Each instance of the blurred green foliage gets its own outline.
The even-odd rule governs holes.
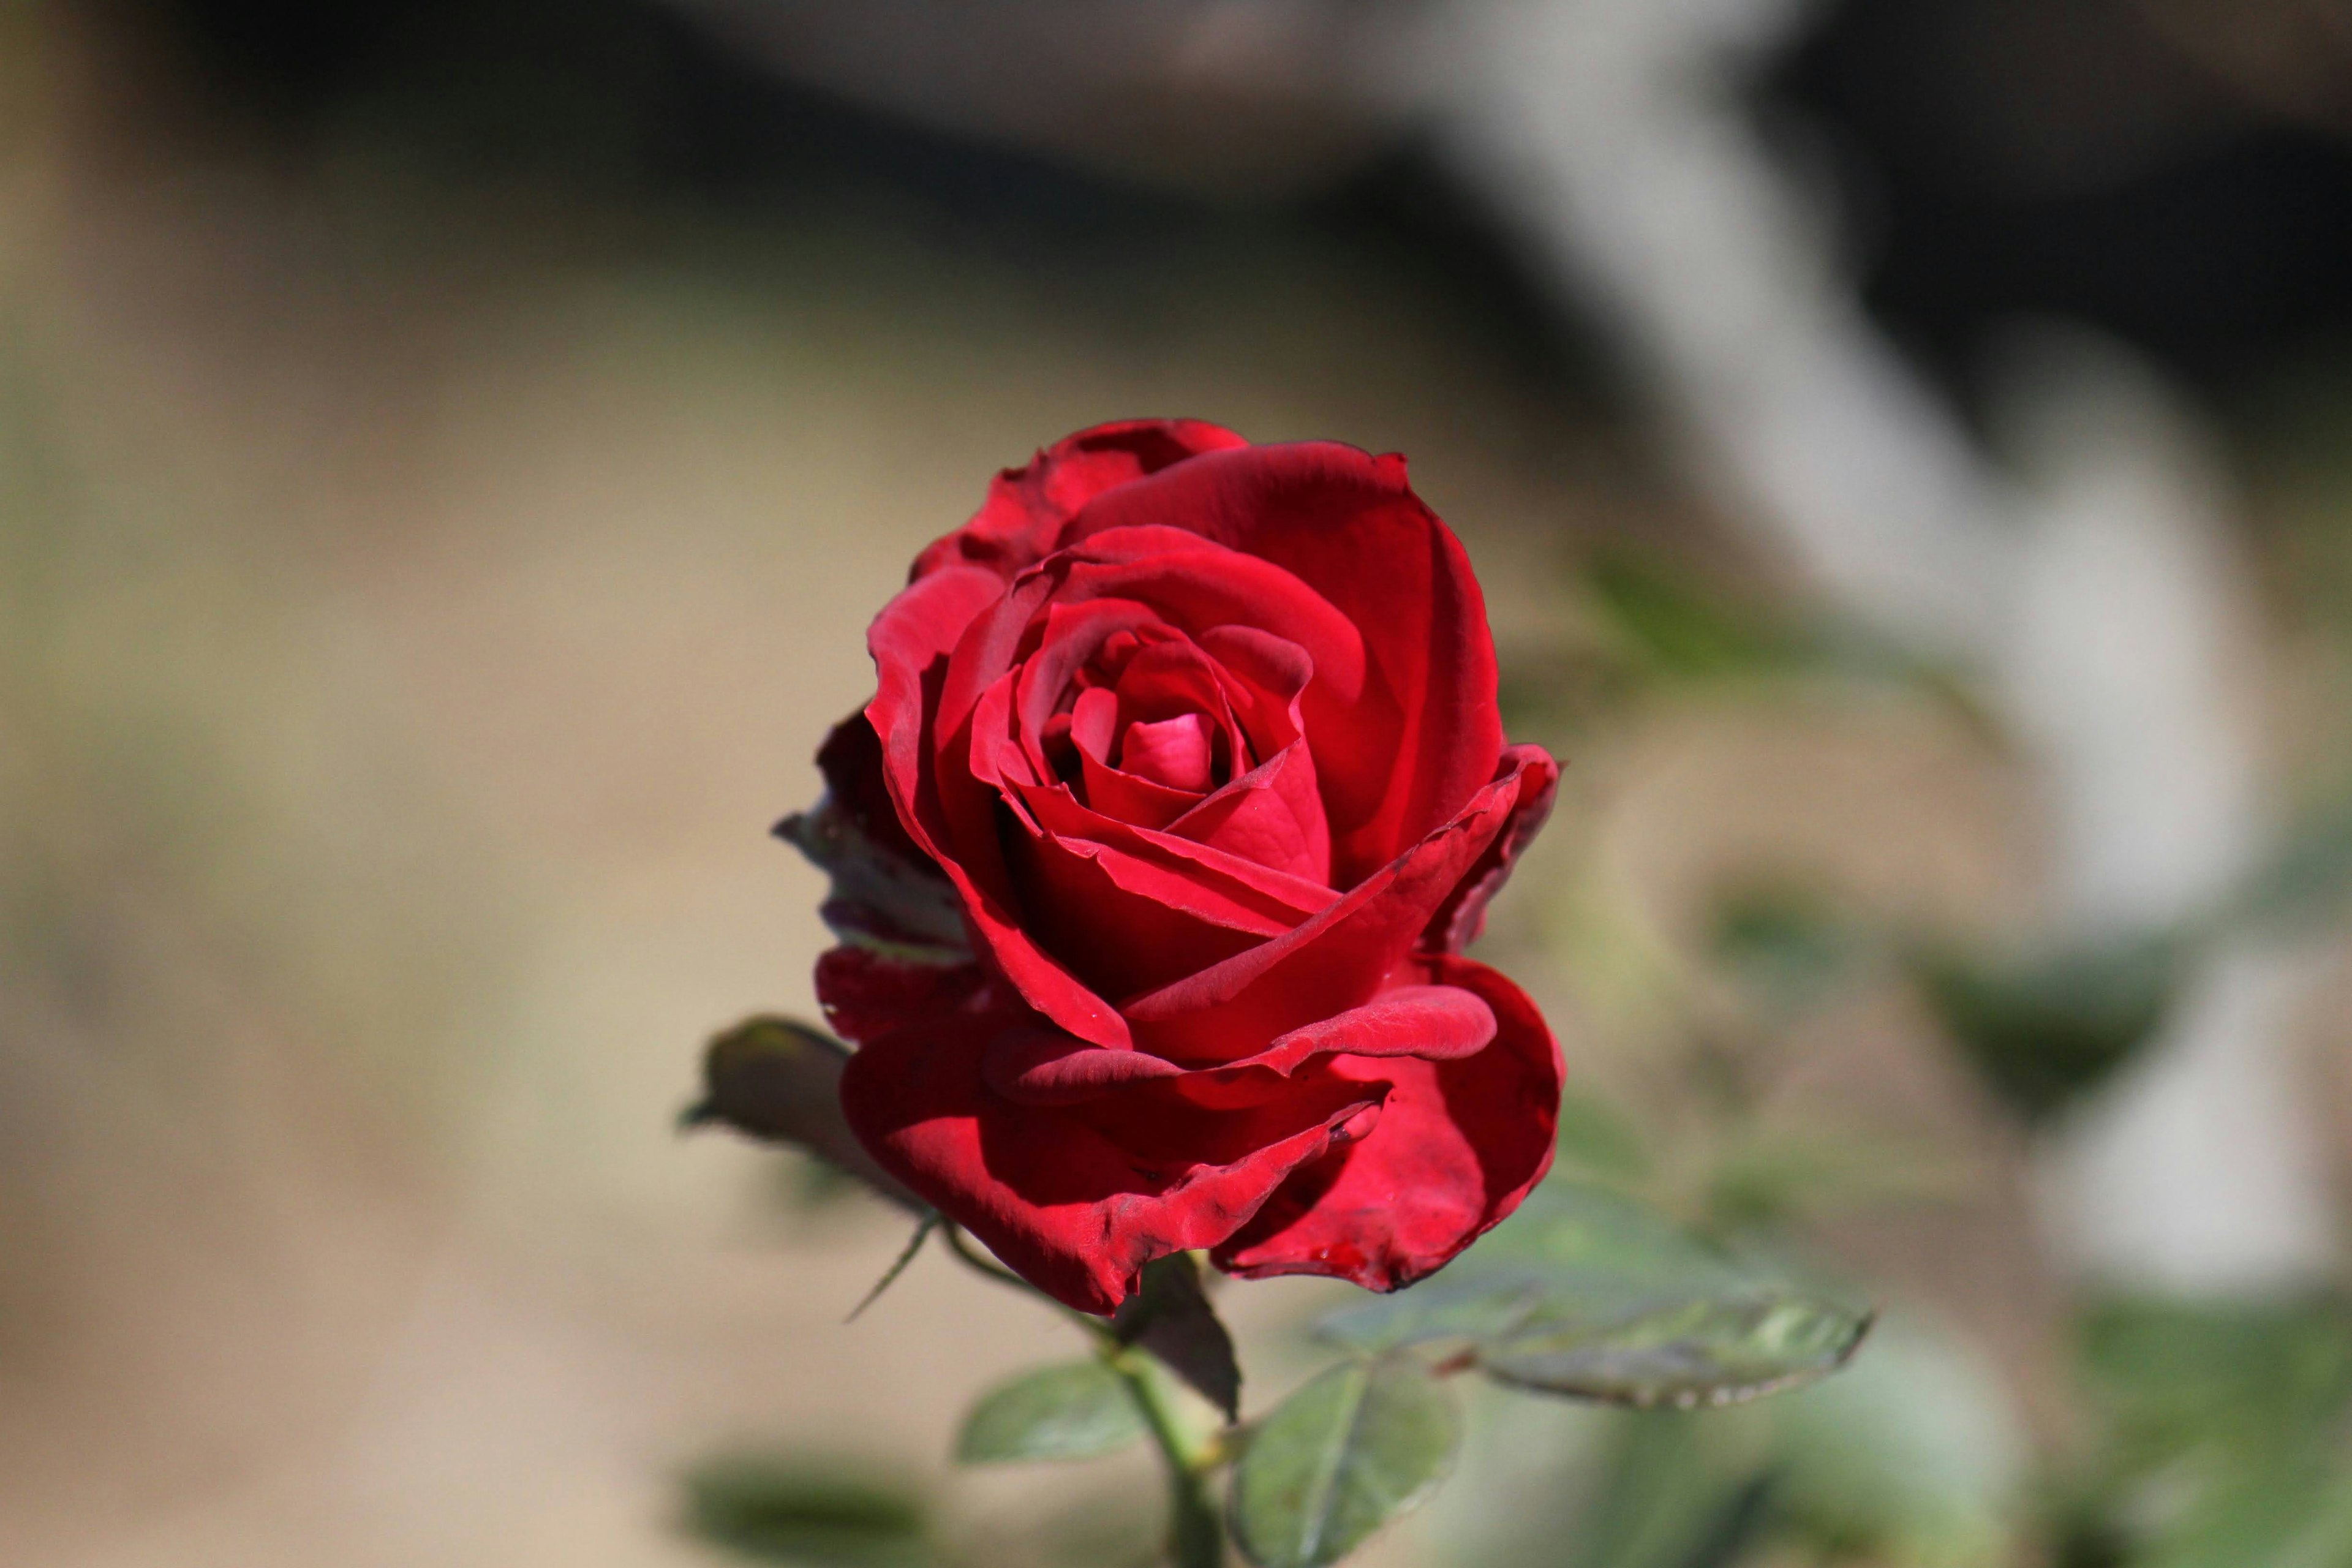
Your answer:
[[[2168,933],[2136,940],[1995,961],[1948,952],[1921,954],[1914,963],[1924,993],[1957,1046],[1987,1083],[2011,1108],[2031,1121],[2050,1117],[2111,1078],[2161,1026],[2182,984],[2184,964],[2180,942]]]
[[[2087,1401],[2099,1424],[2097,1445],[2075,1493],[2071,1531],[2074,1559],[2089,1559],[2104,1549],[2121,1562],[2155,1568],[2337,1568],[2352,1560],[2352,1302],[2333,1295],[2296,1301],[2203,1303],[2161,1299],[2120,1300],[2095,1305],[2081,1321],[2078,1361]]]
[[[835,1459],[740,1452],[698,1465],[685,1479],[688,1530],[698,1537],[755,1562],[814,1568],[930,1568],[945,1561],[932,1542],[929,1508],[919,1489],[908,1484],[845,1468]]]

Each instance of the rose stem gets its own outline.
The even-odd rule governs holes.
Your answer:
[[[1217,1445],[1197,1441],[1169,1400],[1167,1385],[1146,1352],[1121,1344],[1105,1321],[1065,1306],[972,1248],[969,1238],[950,1221],[938,1227],[955,1257],[977,1272],[1057,1308],[1093,1338],[1097,1354],[1118,1378],[1139,1412],[1160,1452],[1170,1479],[1171,1504],[1170,1552],[1173,1568],[1223,1568],[1225,1558],[1222,1520],[1208,1489],[1207,1475],[1219,1460]]]
[[[1142,1416],[1162,1457],[1171,1484],[1170,1555],[1175,1568],[1222,1568],[1225,1561],[1222,1519],[1208,1491],[1207,1474],[1216,1459],[1214,1447],[1198,1443],[1169,1400],[1166,1384],[1146,1353],[1112,1342],[1097,1345],[1098,1353],[1122,1382]]]

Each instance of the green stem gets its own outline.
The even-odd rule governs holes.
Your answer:
[[[942,1222],[939,1227],[952,1253],[966,1266],[997,1282],[1027,1293],[1062,1311],[1094,1340],[1097,1354],[1120,1381],[1137,1407],[1162,1458],[1171,1486],[1170,1557],[1173,1568],[1225,1568],[1223,1523],[1207,1480],[1223,1458],[1218,1444],[1193,1434],[1171,1399],[1171,1390],[1148,1352],[1120,1343],[1106,1321],[1066,1307],[979,1253],[953,1222]]]
[[[1206,1480],[1216,1460],[1215,1448],[1192,1434],[1169,1398],[1170,1389],[1144,1352],[1106,1344],[1099,1349],[1106,1364],[1118,1376],[1133,1400],[1163,1458],[1171,1487],[1170,1557],[1174,1568],[1223,1568],[1225,1558],[1223,1522]]]

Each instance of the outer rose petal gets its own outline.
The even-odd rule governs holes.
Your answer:
[[[1374,1290],[1395,1290],[1435,1271],[1513,1211],[1551,1164],[1563,1064],[1558,1047],[1533,1004],[1506,976],[1471,960],[1435,954],[1423,961],[1430,982],[1471,991],[1492,1009],[1499,1029],[1492,1044],[1475,1055],[1453,1060],[1335,1058],[1333,1070],[1393,1085],[1376,1126],[1360,1141],[1336,1149],[1297,1172],[1250,1222],[1212,1253],[1219,1268],[1248,1279],[1307,1273],[1341,1278]]]
[[[1038,453],[1027,466],[999,473],[981,510],[963,527],[928,546],[916,562],[910,582],[955,563],[983,566],[1008,580],[1057,548],[1064,525],[1077,510],[1096,495],[1202,453],[1247,445],[1244,437],[1201,420],[1146,420],[1112,422],[1083,430]]]
[[[1486,906],[1508,879],[1517,858],[1548,819],[1556,798],[1560,765],[1547,751],[1536,746],[1513,746],[1505,751],[1502,766],[1507,771],[1518,768],[1521,773],[1518,799],[1505,827],[1432,921],[1420,945],[1426,951],[1458,953],[1483,932]]]
[[[1379,1104],[1387,1086],[1326,1076],[1242,1112],[1202,1109],[1146,1084],[1107,1108],[1022,1105],[990,1092],[981,1076],[985,1046],[1013,1020],[1001,1011],[992,1018],[942,1018],[899,1030],[869,1043],[849,1059],[842,1081],[843,1108],[860,1141],[887,1170],[980,1237],[1022,1277],[1078,1310],[1108,1315],[1134,1291],[1143,1265],[1171,1252],[1214,1245],[1235,1233],[1291,1173],[1330,1149],[1337,1130]]]
[[[908,961],[859,947],[842,944],[821,954],[814,972],[815,991],[830,1027],[852,1043],[872,1040],[921,1020],[965,1014],[987,1005],[988,975],[977,963],[937,964]]]

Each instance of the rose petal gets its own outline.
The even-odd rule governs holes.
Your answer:
[[[1507,749],[1501,765],[1505,771],[1517,770],[1521,780],[1509,821],[1449,900],[1433,916],[1420,944],[1425,951],[1459,952],[1483,932],[1486,905],[1507,879],[1517,858],[1550,815],[1560,773],[1559,763],[1539,747],[1517,746]]]
[[[1292,1032],[1258,1055],[1216,1068],[1188,1069],[1146,1052],[1101,1048],[1049,1028],[1011,1030],[992,1043],[984,1059],[983,1076],[996,1093],[1030,1104],[1069,1104],[1099,1098],[1146,1080],[1180,1080],[1167,1085],[1202,1107],[1231,1108],[1259,1102],[1279,1089],[1276,1079],[1290,1078],[1320,1058],[1339,1055],[1455,1059],[1480,1052],[1495,1038],[1497,1024],[1490,1005],[1475,993],[1452,985],[1408,984],[1385,993],[1365,1005]]]
[[[1006,581],[1056,549],[1063,527],[1078,508],[1097,494],[1204,452],[1247,445],[1242,437],[1205,422],[1181,419],[1122,421],[1097,426],[1074,435],[1038,453],[1027,466],[1001,472],[979,512],[963,527],[934,542],[918,557],[911,581],[960,563],[982,566]]]
[[[975,963],[940,964],[917,962],[844,943],[822,953],[814,969],[814,989],[829,1026],[845,1039],[862,1043],[925,1019],[955,1016],[981,1004],[990,984],[986,972]]]
[[[1091,751],[1080,751],[1080,764],[1084,798],[1089,808],[1110,819],[1149,828],[1165,827],[1202,803],[1202,795],[1168,787],[1103,764]]]
[[[1273,917],[1207,880],[1176,874],[1166,866],[1083,839],[1066,839],[1042,833],[1010,835],[1014,881],[1024,915],[1024,931],[1098,995],[1116,998],[1165,984],[1171,979],[1222,962],[1289,931],[1291,923]]]
[[[1212,726],[1204,714],[1192,711],[1168,720],[1130,724],[1119,745],[1118,769],[1171,790],[1203,793],[1213,784]]]
[[[1065,548],[1085,551],[1117,531],[1140,527],[1180,527],[1281,567],[1359,630],[1370,671],[1360,683],[1343,679],[1315,646],[1317,679],[1305,695],[1307,726],[1332,822],[1336,875],[1342,885],[1377,868],[1454,814],[1491,777],[1502,746],[1493,650],[1481,594],[1460,542],[1409,489],[1402,458],[1377,458],[1338,443],[1313,442],[1215,451],[1097,495],[1066,527]],[[1170,605],[1165,597],[1122,590],[1108,580],[1102,590]],[[1244,614],[1228,618],[1269,628],[1276,623]]]
[[[1328,884],[1329,878],[1329,838],[1316,783],[1312,753],[1304,743],[1293,743],[1245,775],[1162,822],[1141,823],[1313,883]]]
[[[1155,631],[1165,637],[1177,636],[1147,606],[1125,601],[1098,600],[1081,605],[1046,605],[1038,646],[1021,665],[1015,700],[1021,739],[1036,761],[1042,776],[1052,776],[1042,742],[1052,717],[1066,706],[1064,700],[1085,669],[1114,638]],[[1117,701],[1107,690],[1102,697],[1110,702],[1110,717],[1115,722]],[[1082,702],[1089,693],[1082,691],[1077,700]]]
[[[1507,977],[1474,961],[1437,954],[1423,966],[1431,982],[1473,993],[1490,1007],[1499,1028],[1493,1044],[1473,1055],[1450,1060],[1335,1058],[1332,1071],[1391,1085],[1372,1132],[1300,1169],[1248,1224],[1212,1253],[1217,1267],[1247,1279],[1307,1273],[1341,1278],[1376,1291],[1400,1289],[1433,1273],[1515,1209],[1551,1164],[1563,1064],[1557,1046],[1533,1004]]]
[[[1481,790],[1457,816],[1294,931],[1141,997],[1121,1002],[1133,1041],[1174,1060],[1196,1063],[1247,1056],[1284,1033],[1360,1005],[1373,996],[1503,828],[1518,799],[1520,779],[1537,763],[1521,755],[1507,773]]]
[[[1056,1106],[1091,1100],[1145,1080],[1180,1077],[1185,1069],[1145,1052],[1103,1048],[1053,1029],[1025,1026],[1007,1030],[992,1043],[982,1057],[982,1078],[991,1089],[1003,1097],[1028,1105]]]
[[[1351,1122],[1385,1093],[1382,1088],[1337,1079],[1300,1085],[1284,1099],[1240,1112],[1203,1111],[1141,1087],[1108,1115],[1101,1108],[1024,1106],[990,1092],[980,1073],[984,1045],[994,1036],[964,1022],[915,1026],[872,1041],[850,1058],[842,1079],[843,1108],[861,1142],[892,1174],[968,1228],[1022,1276],[1075,1309],[1108,1315],[1134,1292],[1143,1265],[1175,1251],[1211,1246],[1234,1234],[1290,1173],[1330,1147],[1334,1127]]]
[[[1192,839],[1109,817],[1081,803],[1066,788],[1020,790],[1021,800],[1044,831],[1059,838],[1099,843],[1167,869],[1171,874],[1207,881],[1227,897],[1248,904],[1289,927],[1328,908],[1340,897],[1328,887]]]

